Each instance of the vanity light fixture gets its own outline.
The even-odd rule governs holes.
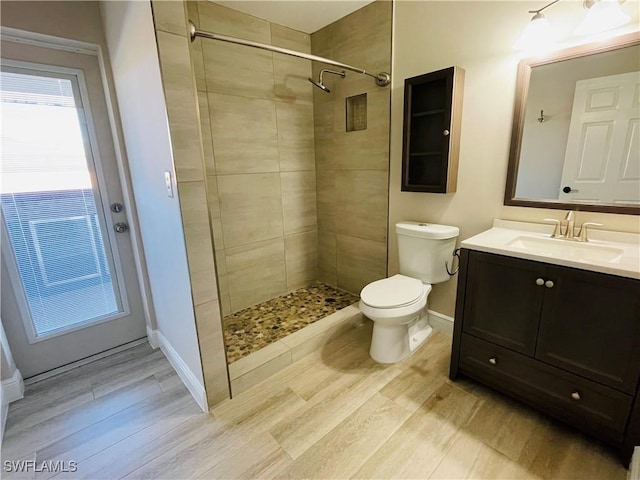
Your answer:
[[[588,10],[586,15],[582,22],[574,32],[577,35],[588,35],[602,32],[613,29],[626,24],[630,21],[630,17],[622,10],[621,4],[625,0],[586,0],[583,2],[584,8]]]
[[[577,35],[592,35],[619,27],[629,22],[631,18],[622,10],[621,5],[626,0],[583,0],[583,6],[587,11],[586,16],[573,33]],[[542,12],[561,0],[555,0],[537,10],[528,11],[534,14],[514,48],[521,50],[536,52],[547,50],[555,43],[556,37],[549,22]]]
[[[555,34],[549,22],[546,18],[542,11],[559,2],[561,0],[554,0],[538,10],[530,10],[529,13],[535,14],[527,25],[521,37],[513,47],[519,50],[536,51],[540,52],[545,50],[552,46],[556,41]]]

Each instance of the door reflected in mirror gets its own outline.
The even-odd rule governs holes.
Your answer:
[[[640,210],[640,41],[637,33],[621,37],[606,44],[582,46],[559,52],[545,58],[527,59],[520,62],[505,204],[527,206],[638,214]]]

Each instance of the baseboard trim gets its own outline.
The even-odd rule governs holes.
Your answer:
[[[8,413],[9,403],[22,399],[24,396],[24,382],[20,371],[16,369],[11,378],[0,381],[0,440],[3,439]]]
[[[155,350],[156,349],[160,347],[160,343],[159,345],[157,330],[152,330],[147,324],[146,329],[147,337],[149,345]]]
[[[156,330],[152,333],[157,340],[159,347],[197,403],[204,412],[208,412],[208,404],[205,390],[184,361],[160,331]]]
[[[631,460],[629,469],[628,480],[640,480],[640,447],[636,446]]]
[[[428,309],[429,323],[433,328],[446,334],[453,337],[453,332],[454,318],[445,315]]]
[[[7,405],[24,397],[24,392],[25,384],[20,372],[17,368],[12,377],[1,382],[0,383],[1,395],[2,399],[1,401],[2,405]]]

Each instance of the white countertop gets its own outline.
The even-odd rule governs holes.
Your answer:
[[[465,240],[461,242],[461,247],[467,249],[519,258],[631,278],[640,279],[640,234],[589,229],[589,240],[588,244],[573,242],[562,239],[551,239],[554,225],[508,221],[495,219],[493,228]],[[618,253],[611,259],[607,260],[595,258],[586,259],[574,254],[564,254],[562,247],[567,246],[567,251],[571,250],[571,245],[581,248],[589,248],[605,250],[611,249]],[[548,249],[525,248],[517,241],[524,237],[528,239],[543,239],[541,243],[547,242],[551,247],[560,247]],[[566,242],[558,245],[554,242]]]

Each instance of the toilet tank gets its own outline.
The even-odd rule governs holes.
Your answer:
[[[424,283],[429,284],[439,283],[449,280],[450,276],[447,272],[445,263],[449,263],[449,268],[452,269],[452,255],[454,251],[459,231],[458,227],[414,222],[400,222],[395,225],[398,245],[400,274],[419,279]]]

